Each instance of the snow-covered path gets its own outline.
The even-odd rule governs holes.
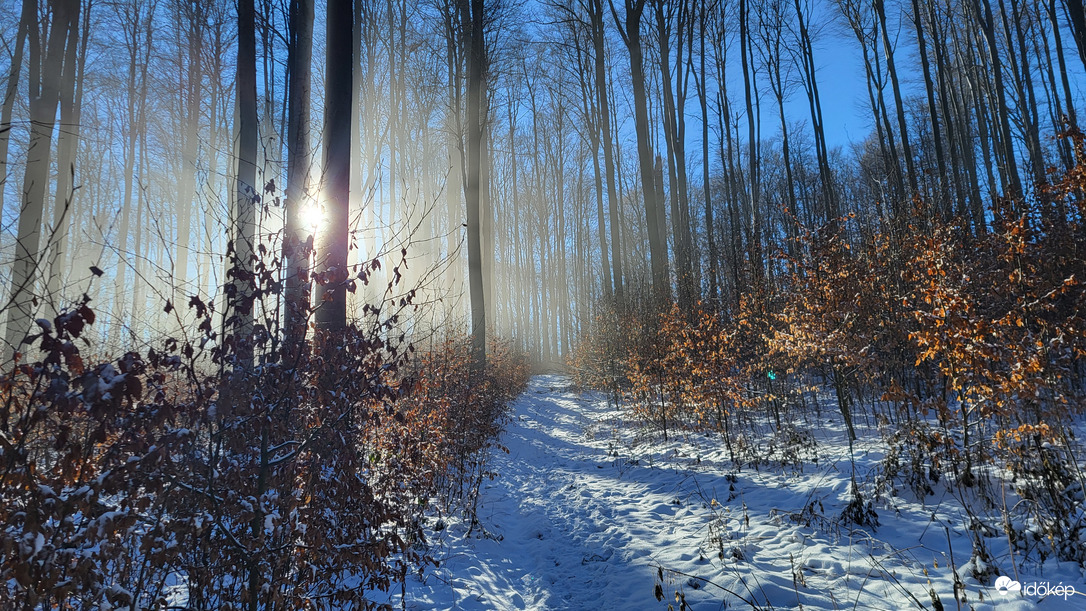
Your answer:
[[[968,575],[972,535],[960,505],[943,492],[920,503],[901,496],[883,500],[877,507],[882,525],[876,529],[852,527],[838,518],[849,500],[850,463],[843,430],[832,409],[821,411],[825,419],[802,424],[816,436],[800,437],[800,459],[737,469],[729,459],[718,436],[689,434],[664,444],[656,435],[646,439],[599,395],[574,392],[563,376],[537,376],[512,406],[512,419],[500,441],[509,452],[494,452],[492,466],[499,476],[485,483],[477,509],[481,525],[467,538],[467,525],[454,519],[431,539],[431,553],[441,565],[408,579],[405,597],[389,601],[409,609],[515,610],[618,610],[665,609],[678,589],[696,611],[730,608],[789,609],[933,609],[932,591],[945,609],[1006,610],[1086,608],[1086,580],[1078,566],[1049,562],[1044,570],[1015,567],[1015,556],[1005,551],[1006,538],[987,539],[997,574],[1019,578],[1024,591],[1005,593]],[[857,478],[869,478],[886,451],[876,430],[863,430],[856,452]],[[1029,584],[1077,586],[1071,598],[1026,596]],[[665,603],[654,598],[658,567],[679,571],[664,574]],[[955,605],[955,568],[964,586],[965,601]],[[747,440],[762,452],[767,440]]]
[[[674,544],[691,537],[688,553],[678,553],[685,561],[694,556],[705,525],[704,512],[691,510],[684,499],[687,495],[674,476],[662,478],[636,472],[647,467],[610,455],[611,433],[605,429],[613,412],[599,401],[590,401],[568,390],[568,380],[557,376],[534,377],[526,393],[515,403],[515,414],[502,440],[509,453],[497,452],[494,466],[499,476],[487,484],[478,511],[486,536],[469,540],[471,549],[458,549],[464,542],[454,541],[442,566],[427,577],[426,584],[412,584],[408,608],[505,609],[639,609],[652,604],[656,561],[668,565],[672,555],[654,556],[657,552],[674,550]],[[673,544],[662,549],[661,539]]]

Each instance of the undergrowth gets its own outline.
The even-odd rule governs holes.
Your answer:
[[[718,435],[735,468],[790,468],[797,472],[818,457],[810,429],[828,422],[823,406],[837,410],[852,472],[848,500],[838,519],[857,527],[877,528],[879,506],[892,507],[892,498],[903,493],[922,503],[939,491],[958,499],[974,532],[969,571],[983,584],[995,574],[989,549],[992,537],[1007,538],[1013,563],[1063,561],[1086,567],[1085,454],[1074,433],[1086,405],[1086,287],[1086,171],[1086,138],[1075,130],[1066,135],[1075,145],[1077,167],[1040,189],[1032,202],[995,202],[990,230],[976,234],[917,203],[911,223],[875,233],[857,231],[851,216],[799,234],[774,261],[779,271],[773,284],[757,286],[734,303],[661,304],[659,297],[606,304],[569,362],[577,385],[607,390],[631,415],[666,441],[684,431],[703,431]],[[856,442],[878,430],[886,453],[869,481],[857,477]],[[801,522],[820,523],[823,514],[804,506],[791,515]]]
[[[193,297],[188,306],[196,320],[185,339],[165,338],[148,347],[105,358],[84,357],[85,340],[97,317],[88,297],[51,320],[41,319],[0,383],[0,607],[30,609],[186,608],[190,610],[376,608],[373,592],[389,592],[408,575],[435,563],[427,554],[425,516],[434,504],[460,499],[469,511],[485,471],[486,455],[499,432],[506,403],[523,388],[529,371],[524,355],[495,343],[486,370],[476,370],[467,359],[469,340],[453,336],[420,353],[400,331],[411,304],[406,298],[394,309],[367,308],[367,315],[338,332],[312,331],[308,340],[287,341],[275,307],[246,324],[238,312],[253,312],[252,301],[277,299],[282,286],[274,263],[246,275],[250,304],[230,303],[222,317],[214,305]]]

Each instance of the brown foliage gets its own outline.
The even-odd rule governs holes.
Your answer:
[[[528,371],[523,357],[496,347],[492,368],[475,376],[466,365],[467,339],[452,340],[421,356],[395,332],[398,314],[369,317],[336,335],[317,334],[311,350],[279,342],[275,319],[264,320],[246,342],[216,336],[211,323],[214,307],[194,299],[199,340],[183,343],[170,339],[161,346],[98,363],[85,363],[76,342],[95,317],[87,302],[51,321],[39,321],[40,333],[32,339],[39,357],[0,378],[0,524],[0,606],[7,608],[160,608],[178,594],[194,609],[375,607],[370,597],[432,561],[425,556],[424,512],[459,471],[453,457],[478,454],[496,435],[502,409],[524,384]],[[250,279],[258,290],[277,291],[272,269],[262,267]],[[237,358],[241,351],[253,356],[252,366]]]
[[[1077,540],[1086,525],[1067,522],[1070,509],[1086,488],[1068,425],[1086,404],[1086,287],[1086,147],[1083,135],[1074,130],[1065,136],[1073,140],[1078,165],[1063,176],[1055,177],[1032,204],[996,202],[991,230],[976,235],[951,221],[934,220],[917,201],[913,223],[895,226],[893,234],[856,232],[855,219],[843,218],[817,231],[802,233],[779,263],[786,273],[777,274],[771,290],[744,294],[734,312],[671,307],[662,313],[642,313],[596,325],[575,356],[579,378],[590,384],[613,380],[633,397],[632,412],[665,430],[679,426],[727,429],[730,415],[772,414],[778,431],[788,424],[778,406],[802,391],[807,379],[832,385],[851,437],[857,436],[851,417],[860,397],[872,398],[871,407],[893,406],[877,418],[887,426],[894,464],[889,470],[906,469],[910,487],[922,494],[945,472],[964,487],[978,484],[973,467],[997,460],[1032,484],[1019,487],[1039,531],[1050,533],[1051,551],[1066,559],[1083,560],[1086,552]]]

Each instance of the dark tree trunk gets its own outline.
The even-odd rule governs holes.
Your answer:
[[[352,39],[354,13],[351,0],[329,0],[327,23],[325,94],[325,117],[323,129],[323,179],[324,211],[323,226],[318,233],[316,258],[319,280],[315,292],[316,309],[315,320],[317,328],[333,332],[341,330],[346,326],[346,298],[348,278],[347,264],[349,229],[351,147],[353,74],[355,60]]]
[[[952,214],[950,193],[941,128],[936,104],[935,89],[928,57],[926,40],[919,0],[912,0],[914,27],[917,35],[919,54],[927,99],[929,119],[931,124],[939,181],[937,203],[942,209],[943,216],[948,217]]]
[[[466,210],[468,258],[468,277],[471,315],[472,355],[473,366],[481,372],[486,366],[486,307],[484,301],[484,290],[481,233],[481,191],[483,142],[483,97],[485,93],[486,65],[484,31],[484,0],[461,0],[467,47],[467,78],[466,109],[467,125],[465,194]]]
[[[23,0],[20,20],[16,34],[14,49],[11,58],[10,68],[6,85],[2,108],[0,112],[0,181],[6,182],[8,178],[8,159],[12,122],[12,116],[19,85],[25,47],[31,24],[36,28],[37,3],[33,0]],[[0,209],[3,209],[3,189],[0,189]]]
[[[645,0],[625,0],[625,20],[620,19],[612,3],[611,10],[630,55],[630,62],[638,160],[645,206],[654,297],[659,304],[670,300],[670,284],[667,272],[667,258],[665,229],[660,222],[662,203],[658,198],[648,114],[648,104],[640,30]]]
[[[230,302],[229,314],[239,363],[243,367],[252,361],[251,335],[253,326],[252,285],[256,208],[260,193],[256,185],[257,127],[255,9],[254,0],[238,0],[238,51],[236,80],[238,112],[237,143],[238,151],[233,218],[232,244],[234,253],[234,261],[228,260],[228,277],[232,274],[228,291]]]
[[[620,251],[620,219],[618,205],[618,186],[616,182],[616,176],[613,139],[611,129],[611,116],[608,92],[608,81],[605,67],[604,46],[604,20],[601,0],[588,0],[593,46],[593,57],[600,117],[600,134],[604,157],[604,167],[607,184],[608,212],[610,223],[610,239],[612,274],[615,301],[621,304],[623,297],[623,270]]]
[[[309,170],[311,158],[309,125],[314,8],[313,0],[291,0],[289,18],[288,76],[287,93],[288,100],[287,139],[287,176],[283,257],[285,273],[285,287],[286,341],[289,346],[296,346],[304,342],[310,302],[309,261],[312,249],[312,230],[303,219],[303,208],[309,181]]]

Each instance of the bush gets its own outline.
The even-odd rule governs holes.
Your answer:
[[[339,334],[317,333],[310,349],[282,341],[272,314],[255,326],[251,345],[212,332],[213,307],[194,299],[199,339],[183,343],[168,338],[160,346],[86,364],[76,343],[96,319],[88,300],[50,321],[40,320],[28,351],[37,354],[33,362],[19,364],[0,380],[0,522],[0,606],[15,608],[147,608],[182,603],[193,609],[374,608],[371,593],[385,590],[427,564],[422,516],[442,486],[468,473],[456,458],[477,455],[494,439],[505,403],[517,394],[527,378],[526,359],[504,347],[495,349],[489,370],[472,374],[466,366],[464,340],[453,340],[422,356],[394,331],[397,316],[371,314]]]

